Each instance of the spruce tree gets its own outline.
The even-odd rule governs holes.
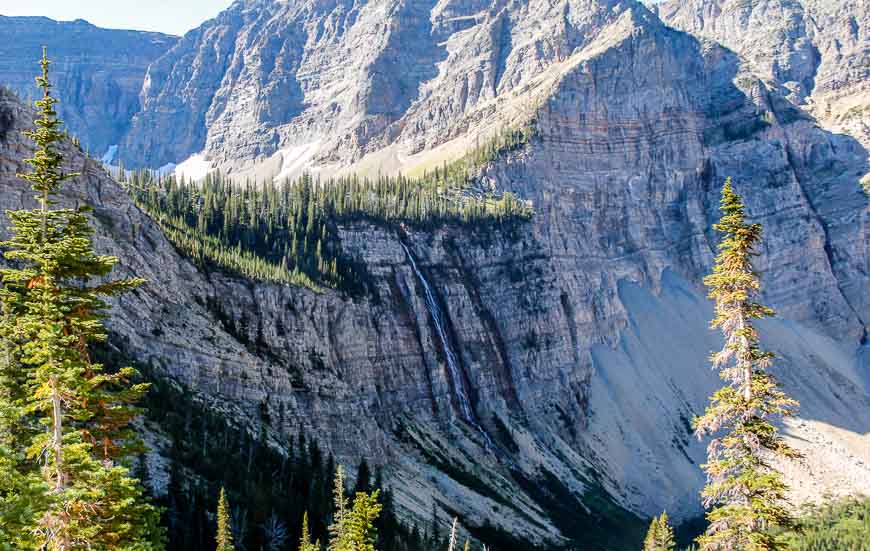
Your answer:
[[[648,531],[644,540],[643,551],[656,551],[656,543],[658,539],[659,520],[658,517],[653,517],[649,527]]]
[[[308,511],[306,511],[303,516],[302,533],[300,539],[299,551],[320,551],[319,542],[316,546],[311,540],[311,535],[309,525]]]
[[[673,530],[669,525],[667,513],[663,512],[660,516],[654,517],[652,521],[644,542],[643,551],[674,551],[676,546]]]
[[[791,526],[792,520],[784,502],[787,488],[778,472],[769,465],[770,455],[793,459],[799,455],[784,442],[770,419],[794,414],[798,404],[779,389],[776,381],[767,370],[775,355],[762,349],[754,320],[774,316],[774,311],[756,301],[762,285],[752,262],[762,238],[762,225],[746,223],[744,205],[728,178],[722,192],[720,222],[712,227],[724,235],[712,274],[705,278],[710,298],[714,300],[716,316],[711,324],[713,328],[720,328],[725,338],[724,349],[713,354],[711,360],[726,385],[714,393],[704,414],[694,421],[697,436],[716,435],[708,447],[708,462],[703,466],[709,478],[702,494],[710,526],[698,541],[703,550],[765,551],[784,548],[770,529]]]
[[[347,515],[348,501],[345,495],[345,490],[344,471],[342,466],[338,465],[335,476],[333,493],[334,509],[333,521],[329,528],[330,539],[328,547],[330,551],[344,551],[345,547],[347,530]]]
[[[40,427],[29,419],[24,412],[25,381],[21,364],[18,360],[13,341],[5,332],[14,326],[5,318],[0,323],[0,409],[0,550],[27,549],[37,547],[31,530],[37,521],[36,513],[45,508],[45,497],[48,493],[48,488],[39,473],[26,458],[26,448],[30,438]]]
[[[344,488],[344,472],[342,466],[337,467],[334,485],[334,519],[329,528],[330,538],[328,547],[329,551],[375,551],[375,542],[377,538],[377,532],[375,524],[383,507],[378,503],[379,489],[370,494],[363,492],[356,493],[352,507],[349,507]]]
[[[455,551],[457,533],[456,533],[458,518],[454,518],[451,528],[449,539],[448,547],[448,551]]]
[[[231,527],[230,514],[228,501],[226,497],[225,489],[221,488],[217,511],[216,551],[234,551],[233,538]]]
[[[88,344],[107,339],[102,321],[106,307],[103,297],[116,296],[142,283],[137,279],[112,280],[108,276],[118,259],[94,253],[88,207],[55,208],[62,183],[78,175],[64,172],[61,145],[67,139],[53,106],[59,101],[51,95],[48,60],[44,50],[41,62],[42,75],[36,80],[44,95],[36,104],[40,115],[33,130],[25,133],[37,144],[34,157],[26,160],[33,170],[19,176],[30,183],[36,194],[36,208],[6,212],[11,224],[11,238],[2,244],[10,267],[0,270],[3,354],[17,366],[0,377],[1,415],[17,417],[15,433],[3,432],[3,458],[30,495],[28,502],[31,525],[15,536],[18,547],[52,550],[92,549],[162,549],[162,535],[156,510],[145,502],[139,482],[131,477],[125,464],[133,437],[126,427],[136,411],[128,406],[143,394],[148,386],[128,383],[136,372],[125,368],[111,375],[89,359]]]
[[[369,492],[372,490],[371,483],[371,472],[368,463],[364,457],[361,461],[357,471],[357,477],[354,489],[354,494],[361,492]]]
[[[375,525],[382,508],[378,502],[379,490],[375,490],[372,494],[361,492],[356,494],[353,505],[346,520],[345,540],[347,545],[340,546],[339,549],[350,551],[375,551],[375,544],[377,537],[377,532]]]

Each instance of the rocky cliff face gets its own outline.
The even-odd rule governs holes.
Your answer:
[[[41,17],[0,17],[0,85],[8,86],[24,99],[32,97],[37,93],[34,80],[34,69],[41,54],[43,45],[48,45],[56,94],[63,98],[59,111],[71,133],[79,137],[85,147],[98,157],[103,155],[110,146],[119,144],[133,116],[139,109],[139,96],[148,65],[172,46],[178,38],[158,33],[101,29],[84,21],[60,22]]]
[[[795,103],[803,106],[830,129],[848,133],[861,141],[866,148],[870,142],[870,129],[868,125],[868,77],[870,73],[870,13],[865,2],[858,0],[780,0],[760,2],[746,2],[739,0],[669,0],[656,5],[657,12],[666,23],[701,37],[712,39],[734,50],[750,63],[753,70]]]
[[[262,177],[297,174],[304,169],[331,173],[372,153],[360,169],[397,171],[429,162],[414,157],[457,136],[468,140],[449,155],[471,145],[484,133],[529,117],[548,92],[542,85],[552,80],[562,61],[600,36],[600,31],[637,3],[612,0],[533,1],[505,0],[486,2],[460,0],[412,2],[391,0],[382,2],[286,2],[242,1],[189,35],[151,67],[143,95],[144,104],[122,148],[130,163],[151,166],[178,163],[198,152],[214,164],[236,172],[248,170]],[[180,136],[168,142],[162,138],[170,133]]]
[[[343,249],[365,262],[374,279],[374,296],[355,298],[253,282],[199,270],[181,257],[99,168],[73,161],[85,173],[76,197],[96,203],[101,247],[121,257],[123,268],[149,279],[149,285],[116,305],[112,326],[122,346],[217,409],[267,429],[276,440],[303,427],[343,459],[363,452],[386,466],[404,514],[427,519],[432,505],[459,515],[467,528],[490,522],[529,541],[560,543],[614,520],[667,511],[681,520],[698,514],[703,446],[691,437],[688,423],[720,381],[707,367],[707,355],[720,341],[706,326],[712,314],[700,283],[715,255],[718,196],[725,177],[732,175],[752,217],[765,225],[765,245],[759,260],[768,302],[781,316],[763,326],[764,343],[781,354],[775,372],[804,407],[785,431],[807,459],[783,467],[800,501],[820,494],[870,490],[870,379],[866,338],[870,306],[870,209],[858,183],[868,171],[867,150],[857,139],[818,127],[794,90],[784,87],[735,51],[668,27],[646,8],[634,1],[466,2],[241,3],[188,37],[151,68],[140,125],[143,158],[157,164],[199,151],[240,171],[267,162],[289,174],[303,166],[334,170],[413,169],[448,158],[502,124],[535,118],[537,133],[531,144],[488,165],[479,177],[534,201],[536,216],[515,232],[443,228],[430,234],[354,225],[342,229]],[[19,113],[0,152],[0,180],[4,207],[30,196],[12,178],[26,149],[17,130],[26,118]],[[441,314],[437,322],[427,298],[427,286]],[[155,138],[180,134],[179,145]],[[414,71],[384,72],[397,65]]]

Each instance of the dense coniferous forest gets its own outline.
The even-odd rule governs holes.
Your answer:
[[[106,299],[139,287],[142,279],[109,279],[118,258],[98,255],[92,247],[91,207],[56,208],[55,196],[68,178],[57,144],[70,138],[59,130],[44,53],[37,129],[27,133],[38,147],[27,174],[40,207],[9,212],[12,237],[1,245],[10,265],[2,268],[0,325],[0,549],[80,549],[267,551],[397,551],[458,549],[457,520],[439,519],[433,502],[433,517],[424,532],[398,521],[388,481],[361,458],[353,468],[355,482],[346,481],[343,468],[300,423],[294,437],[284,437],[286,425],[275,431],[267,408],[249,425],[236,420],[243,416],[206,406],[180,385],[122,354],[123,338],[105,331]],[[389,227],[431,229],[448,224],[503,228],[532,216],[531,206],[510,193],[483,188],[474,176],[484,164],[529,142],[533,126],[503,132],[462,159],[419,177],[343,178],[321,182],[305,176],[296,181],[243,185],[217,173],[196,184],[139,172],[125,179],[133,199],[158,222],[176,246],[200,264],[233,271],[247,277],[318,289],[328,285],[354,294],[366,290],[365,268],[342,253],[339,228],[343,224],[364,221]],[[773,310],[755,301],[762,284],[752,262],[762,238],[762,225],[747,223],[745,206],[728,179],[723,190],[720,222],[713,227],[723,235],[713,273],[705,279],[727,344],[712,357],[727,384],[715,392],[706,413],[694,421],[698,435],[719,434],[708,450],[708,485],[702,494],[710,526],[697,541],[703,549],[826,551],[870,549],[870,499],[856,497],[808,507],[796,518],[786,503],[787,486],[766,462],[762,449],[789,458],[798,457],[780,438],[771,418],[792,415],[798,404],[782,392],[767,371],[775,355],[763,349],[752,321],[775,315]],[[597,547],[600,534],[617,531],[629,546],[635,539],[629,519],[614,511],[585,526],[573,506],[577,498],[554,475],[546,474],[542,482],[528,481],[564,520],[559,529],[575,543]],[[644,551],[674,551],[676,539],[665,512],[651,522]],[[534,548],[485,524],[470,531],[504,550]],[[159,439],[160,460],[149,459],[137,432]],[[155,491],[158,508],[143,492],[145,486]]]
[[[285,551],[297,549],[304,515],[307,511],[312,541],[327,542],[328,528],[334,517],[333,483],[338,465],[330,454],[322,450],[315,436],[310,436],[301,428],[281,446],[276,445],[264,419],[259,434],[231,423],[226,416],[211,410],[191,397],[190,393],[173,382],[153,375],[151,366],[137,364],[138,369],[153,385],[142,405],[147,422],[160,426],[160,431],[168,437],[168,494],[157,500],[163,511],[162,525],[168,529],[168,551],[215,548],[217,498],[224,487],[230,503],[230,514],[236,549]],[[347,486],[353,493],[380,490],[379,500],[383,508],[375,524],[378,536],[377,548],[382,551],[406,551],[438,548],[438,544],[426,531],[407,526],[397,519],[389,483],[378,469],[372,469],[362,458],[358,464],[345,466],[356,477]],[[109,368],[134,363],[116,348],[104,345],[94,348],[93,356]],[[140,456],[135,474],[150,487],[155,483],[146,467],[145,456]]]
[[[431,229],[446,224],[500,227],[528,219],[532,214],[531,206],[511,193],[482,188],[473,176],[480,168],[500,155],[523,146],[531,138],[533,130],[529,127],[505,131],[459,160],[442,166],[415,179],[403,176],[370,178],[348,177],[320,181],[306,175],[294,181],[255,183],[240,183],[218,173],[212,173],[196,183],[139,171],[124,179],[135,202],[156,221],[179,249],[198,263],[229,270],[252,278],[317,289],[323,286],[337,288],[353,294],[363,292],[366,280],[365,268],[342,253],[338,229],[339,224],[357,221]]]
[[[808,505],[803,508],[803,513],[797,520],[796,528],[785,533],[783,539],[791,551],[870,551],[870,497],[852,497],[839,500],[827,501],[820,505]]]

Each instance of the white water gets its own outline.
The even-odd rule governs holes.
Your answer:
[[[492,441],[487,433],[476,419],[466,392],[460,368],[445,331],[442,319],[442,315],[429,284],[419,269],[413,256],[406,245],[402,243],[403,248],[408,258],[414,272],[424,289],[426,305],[435,326],[437,334],[442,346],[453,383],[454,392],[460,407],[463,418],[484,436],[488,450],[494,447]]]

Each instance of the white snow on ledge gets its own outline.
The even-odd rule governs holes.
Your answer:
[[[118,149],[118,145],[110,145],[106,152],[104,154],[101,159],[102,164],[111,166],[117,155]]]
[[[175,166],[175,175],[179,180],[183,177],[189,181],[197,181],[203,179],[213,168],[212,163],[205,158],[204,153],[201,152],[193,155],[187,159]]]
[[[157,169],[157,174],[162,177],[167,175],[174,174],[177,166],[175,163],[168,163]]]
[[[312,160],[318,150],[322,140],[315,140],[315,141],[288,148],[283,148],[279,152],[282,156],[282,163],[280,171],[273,181],[278,182],[286,178],[298,176],[304,169],[310,167]]]

